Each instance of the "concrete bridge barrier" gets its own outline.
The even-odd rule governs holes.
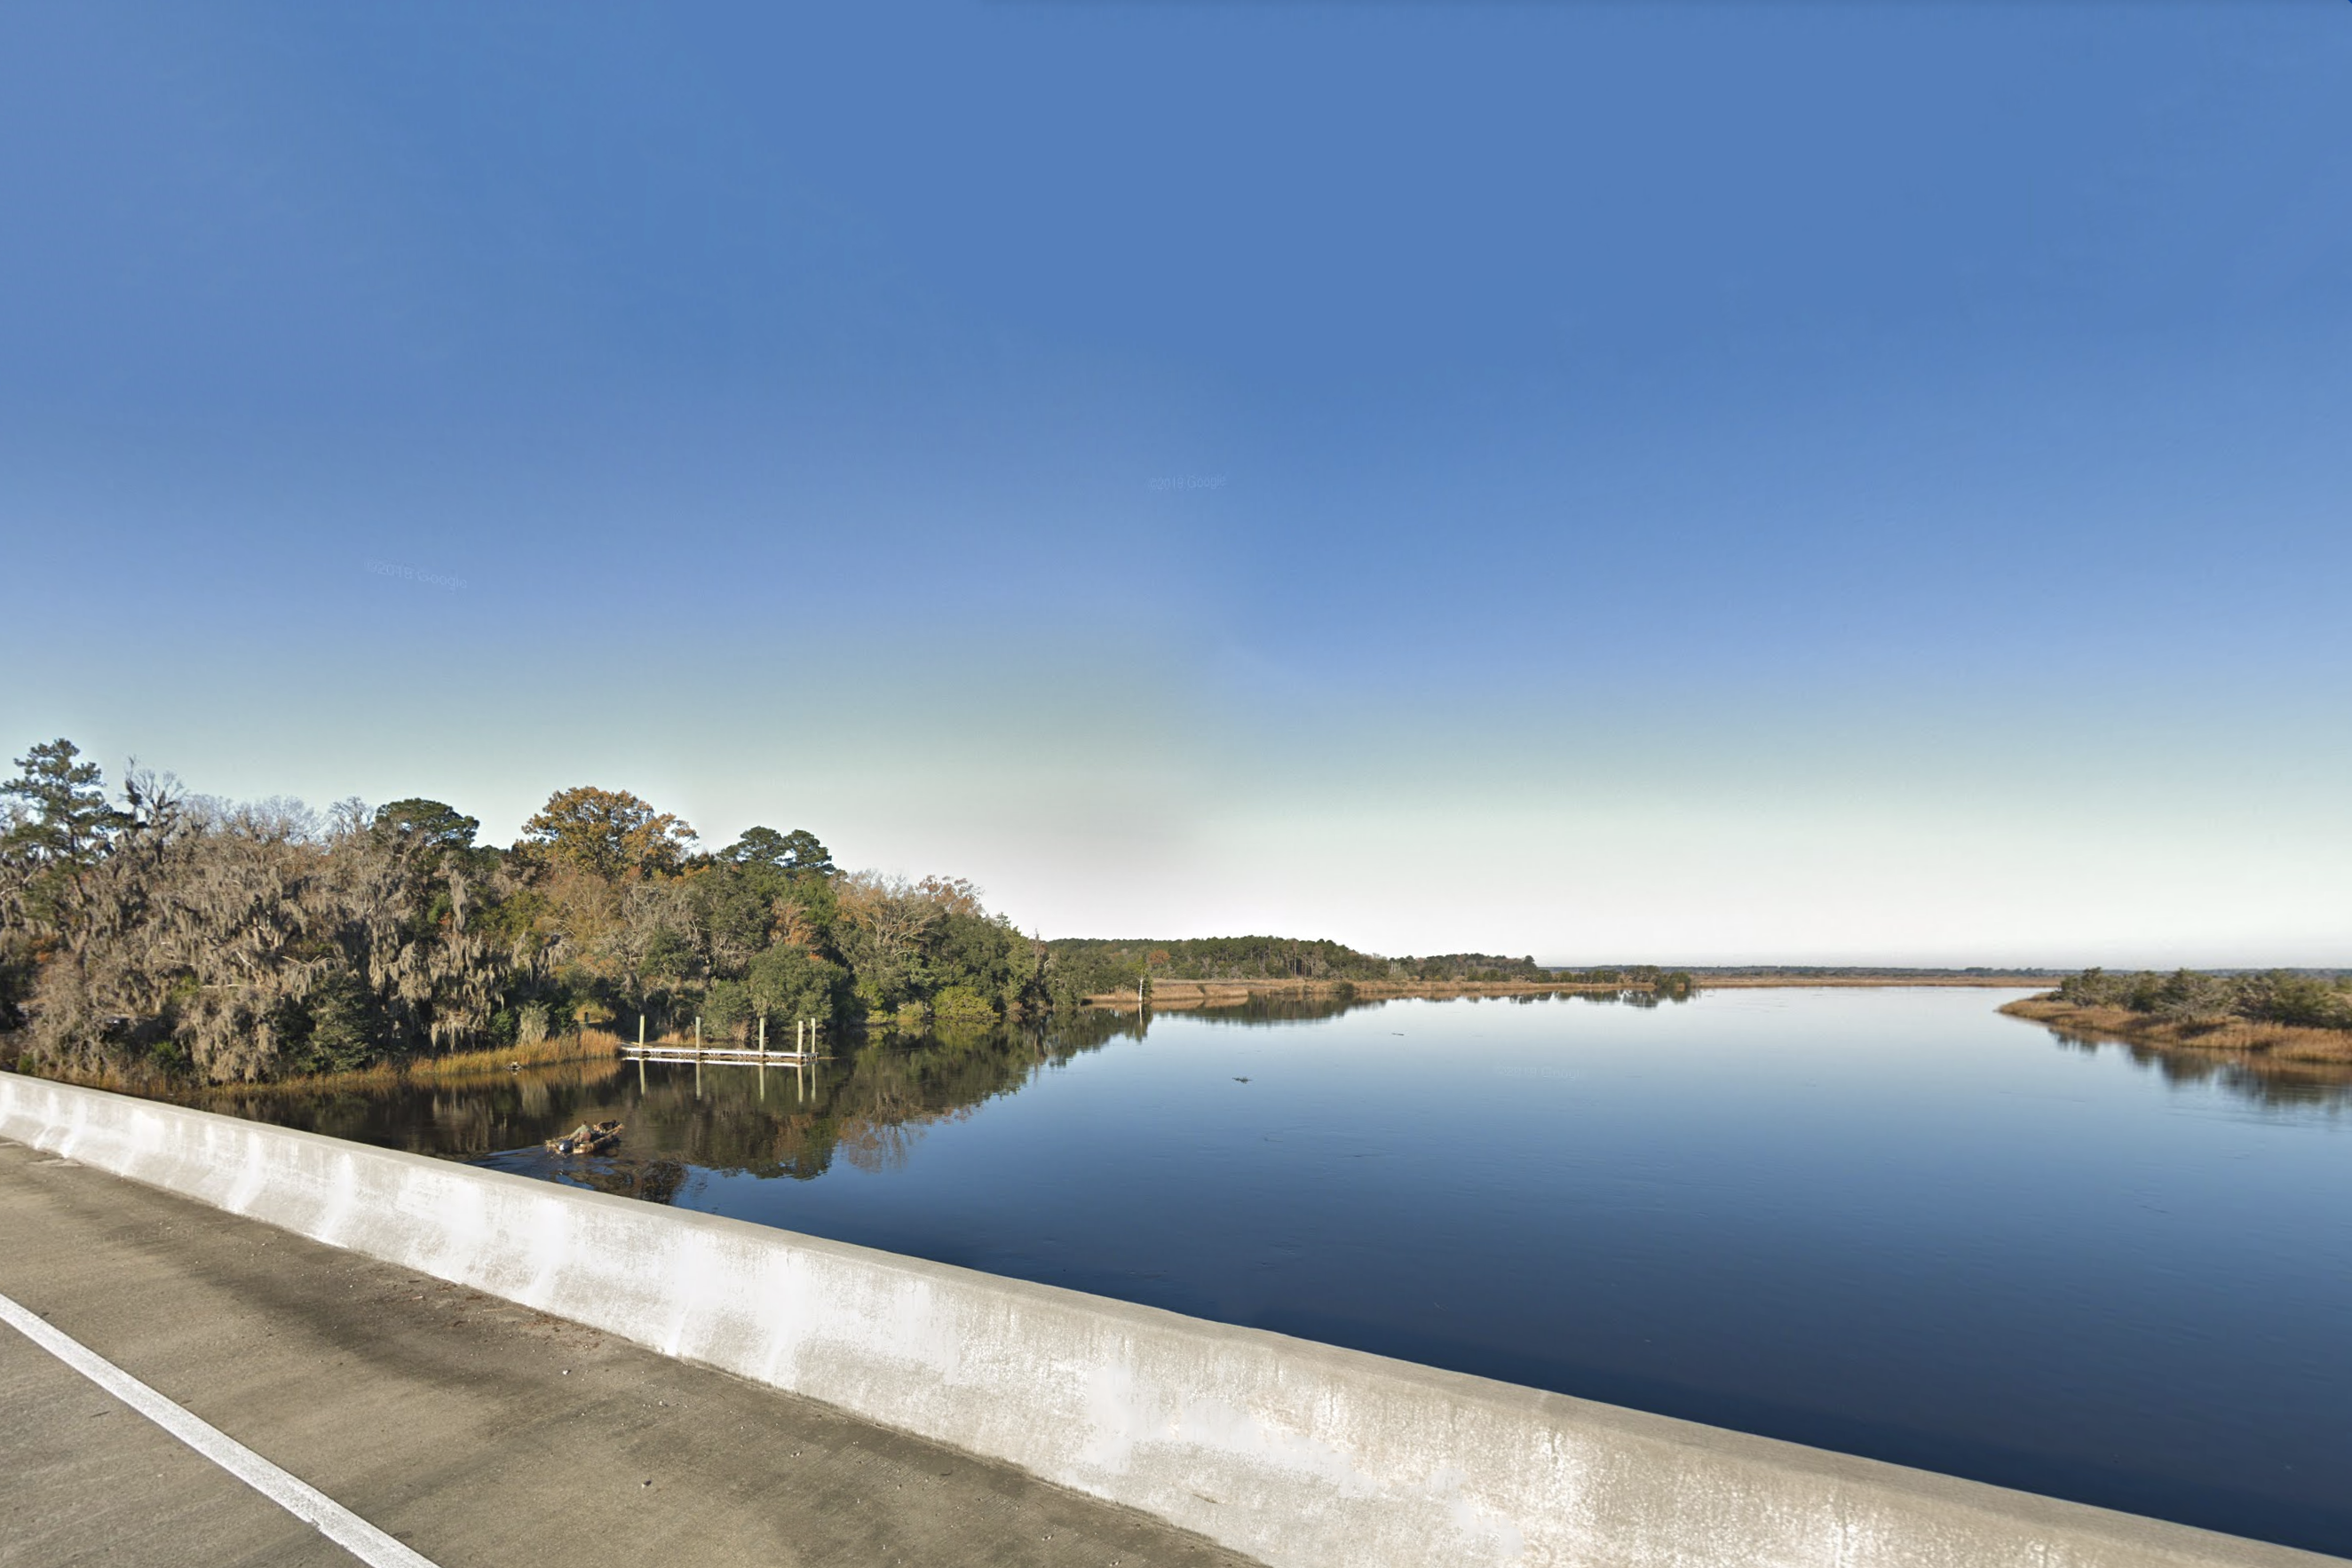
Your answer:
[[[159,1103],[0,1072],[0,1135],[311,1237],[453,1281],[975,1453],[1184,1526],[1278,1568],[1415,1565],[1419,1568],[1982,1568],[2320,1564],[2336,1560],[856,1247]]]

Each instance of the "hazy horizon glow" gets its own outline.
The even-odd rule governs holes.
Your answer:
[[[2253,5],[1089,7],[921,5],[837,14],[713,5],[646,16],[503,5],[331,15],[284,5],[22,8],[0,48],[0,483],[2,745],[69,735],[116,773],[131,753],[214,795],[446,798],[505,842],[551,790],[586,781],[644,794],[722,844],[752,822],[814,829],[846,864],[971,876],[1013,919],[1050,934],[1325,934],[1375,952],[1530,951],[1546,961],[2352,964],[2352,528],[2351,13],[2337,0]]]

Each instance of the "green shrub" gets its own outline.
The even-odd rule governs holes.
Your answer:
[[[2151,973],[2112,973],[2093,967],[2063,981],[2056,989],[2057,999],[2074,1005],[2116,1007],[2179,1023],[2209,1025],[2238,1020],[2311,1027],[2352,1029],[2352,992],[2343,979],[2275,970],[2257,974],[2223,975],[2181,969],[2168,974]]]
[[[992,1024],[996,1021],[996,1010],[990,1001],[978,991],[963,984],[946,987],[933,997],[931,1005],[935,1020],[942,1026]]]

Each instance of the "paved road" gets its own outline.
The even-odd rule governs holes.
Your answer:
[[[821,1405],[669,1360],[590,1331],[0,1141],[0,1293],[444,1568],[492,1568],[558,1561],[685,1568],[1033,1564],[1045,1568],[1243,1568],[1247,1561],[1140,1514],[1084,1498],[1000,1466],[849,1418]],[[0,1324],[0,1567],[353,1564],[353,1557],[4,1324]]]

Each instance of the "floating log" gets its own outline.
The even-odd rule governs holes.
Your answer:
[[[607,1121],[593,1124],[583,1123],[571,1133],[547,1141],[544,1146],[548,1152],[562,1155],[604,1153],[617,1146],[624,1124],[617,1121]]]

